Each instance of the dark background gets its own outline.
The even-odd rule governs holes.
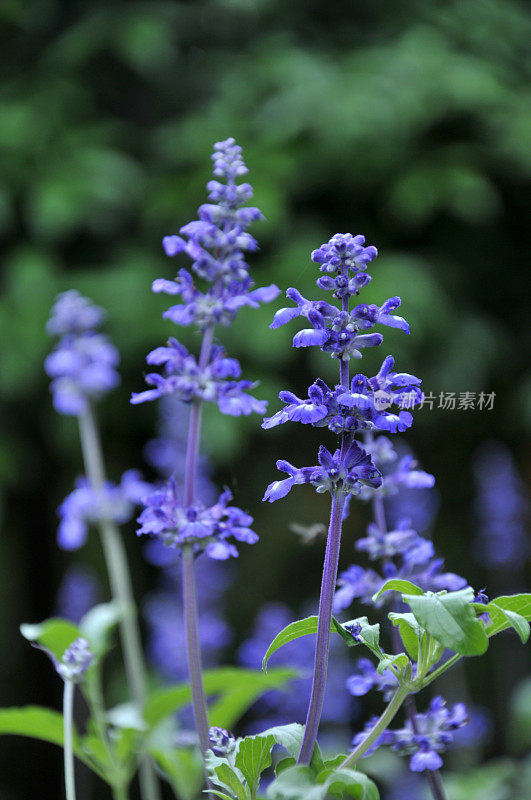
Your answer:
[[[149,292],[153,277],[173,277],[175,264],[163,256],[159,239],[190,219],[204,199],[212,142],[234,135],[243,147],[257,204],[268,219],[252,230],[262,246],[251,262],[257,284],[295,285],[306,296],[314,296],[316,272],[308,253],[337,231],[363,232],[380,250],[364,299],[370,302],[401,294],[412,336],[388,329],[381,353],[394,352],[399,367],[423,377],[426,392],[496,392],[493,411],[420,411],[407,439],[428,471],[435,473],[442,503],[434,538],[450,569],[465,575],[477,587],[500,581],[483,564],[473,517],[475,452],[486,439],[506,443],[524,480],[529,482],[531,421],[526,249],[531,151],[530,57],[531,18],[525,4],[509,0],[322,2],[259,0],[211,0],[207,2],[67,2],[7,0],[1,4],[0,229],[2,256],[0,279],[0,514],[0,705],[59,704],[61,687],[44,658],[19,637],[18,625],[53,613],[60,579],[71,560],[101,568],[97,539],[72,557],[57,550],[55,509],[81,469],[75,420],[54,414],[41,362],[51,345],[43,329],[55,293],[74,286],[109,310],[108,332],[121,351],[122,386],[99,407],[110,476],[116,478],[129,466],[143,467],[142,449],[156,425],[155,406],[129,407],[129,393],[143,388],[144,355],[175,331],[160,316],[168,301]],[[261,505],[262,490],[276,475],[274,461],[281,456],[298,465],[314,463],[317,446],[329,433],[296,425],[264,433],[256,417],[235,420],[208,413],[206,440],[219,482],[232,487],[240,504],[254,515],[262,543],[243,552],[228,597],[231,622],[241,639],[261,601],[281,599],[296,605],[318,592],[322,545],[303,549],[288,529],[288,522],[326,521],[327,501],[303,488],[275,506]],[[318,375],[334,381],[333,365],[322,354],[291,350],[292,325],[273,332],[268,327],[274,308],[243,312],[223,338],[230,353],[242,359],[246,376],[261,379],[260,393],[276,411],[278,389],[303,390]],[[3,800],[58,796],[61,762],[53,747],[3,736],[0,746],[0,795]],[[507,698],[496,675],[510,674],[513,684],[526,673],[525,656],[505,641],[491,647],[494,654],[468,667],[468,690],[476,702],[491,706],[499,729],[487,756],[516,751],[502,711]],[[154,584],[157,573],[143,562],[132,525],[126,533],[138,599]],[[346,527],[344,565],[351,562],[352,543],[366,524],[366,510],[358,505]],[[380,353],[368,352],[361,368],[374,374]],[[505,574],[503,590],[524,589],[521,573],[515,586]],[[193,347],[197,340],[185,331],[181,337]]]

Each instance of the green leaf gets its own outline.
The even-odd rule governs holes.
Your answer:
[[[209,789],[209,793],[214,795],[217,797],[221,798],[221,800],[233,800],[233,797],[223,792],[213,789]]]
[[[351,769],[326,769],[320,773],[317,780],[325,785],[328,793],[334,796],[341,797],[345,795],[359,800],[379,800],[379,793],[377,788],[373,781],[368,778],[365,774]]]
[[[269,646],[264,656],[262,663],[262,669],[266,671],[268,661],[271,656],[275,652],[281,647],[303,636],[317,633],[318,616],[311,616],[304,619],[295,621],[284,628],[273,640]]]
[[[296,765],[296,758],[291,757],[287,757],[280,760],[275,766],[275,772],[277,776],[283,771],[288,768]]]
[[[501,596],[491,601],[488,605],[483,607],[483,611],[488,610],[492,622],[486,629],[487,636],[492,636],[510,627],[514,627],[524,643],[529,637],[529,625],[525,626],[523,621],[528,622],[531,618],[531,594],[520,594],[511,596]]]
[[[239,800],[248,800],[249,794],[246,788],[238,775],[228,763],[224,762],[214,767],[214,775],[210,774],[213,782],[230,791]]]
[[[383,593],[390,591],[396,591],[403,594],[414,595],[422,595],[423,591],[422,589],[410,581],[402,579],[388,579],[383,585],[377,593],[372,598],[373,602],[380,598]]]
[[[94,763],[96,763],[102,772],[110,775],[114,770],[114,765],[110,758],[107,748],[101,739],[96,735],[89,734],[82,737],[81,744],[83,751],[91,757]]]
[[[364,616],[354,619],[342,624],[343,629],[350,628],[354,626],[359,625],[361,629],[359,634],[363,640],[363,643],[378,654],[382,653],[379,643],[380,627],[379,622],[373,625],[369,624],[368,618]],[[347,632],[354,644],[358,644],[351,633]]]
[[[272,782],[268,788],[267,795],[270,800],[324,800],[327,794],[327,790],[326,786],[315,784],[315,776],[312,771],[308,766],[298,765],[285,770]]]
[[[63,747],[63,715],[53,710],[37,706],[0,708],[0,735],[7,734],[24,736],[52,743]],[[75,755],[104,779],[107,780],[101,771],[83,751],[76,731],[74,731],[73,738]]]
[[[114,602],[110,602],[96,605],[84,615],[79,624],[79,629],[82,635],[87,639],[94,654],[100,657],[104,655],[110,648],[111,634],[113,628],[117,625],[121,618],[121,613],[118,605]]]
[[[276,726],[265,731],[260,735],[265,736],[272,736],[276,743],[284,747],[292,758],[297,759],[301,749],[304,734],[305,726],[299,723],[293,723],[281,726]],[[312,771],[316,773],[320,771],[324,768],[324,764],[320,750],[316,743],[310,765]]]
[[[505,622],[504,628],[512,627],[517,633],[524,645],[528,640],[530,635],[530,626],[528,621],[522,616],[515,612],[497,605],[495,602],[492,602],[482,608],[488,612],[491,619],[491,625],[487,626],[486,632],[487,636],[492,635],[490,629],[496,627]]]
[[[239,742],[238,751],[235,758],[235,765],[241,772],[251,790],[252,796],[256,793],[262,772],[271,765],[271,750],[275,743],[275,739],[272,735],[262,736],[249,736]]]
[[[348,757],[347,754],[339,754],[331,759],[327,759],[324,763],[324,767],[328,769],[332,769],[340,766],[345,760]]]
[[[21,633],[28,641],[37,643],[42,647],[51,652],[57,661],[61,661],[66,649],[78,638],[82,635],[78,627],[71,622],[67,620],[59,618],[51,618],[40,623],[32,624],[21,624],[20,629]]]
[[[408,655],[414,660],[418,661],[418,655],[419,641],[422,636],[423,632],[418,622],[412,613],[400,613],[390,612],[388,616],[393,625],[398,625],[401,638]]]
[[[474,608],[471,604],[474,594],[473,590],[469,587],[458,591],[436,594],[428,592],[421,596],[415,595],[404,595],[403,599],[410,606],[415,617],[421,626],[433,636],[439,643],[461,655],[480,655],[488,649],[488,640],[483,623],[476,616]]]
[[[311,616],[304,619],[296,621],[290,624],[279,633],[270,644],[262,661],[262,668],[265,672],[271,655],[283,646],[297,639],[317,632],[318,616]],[[359,644],[346,627],[358,623],[362,626],[361,635],[366,645],[372,649],[380,651],[379,644],[379,624],[370,625],[366,616],[341,624],[336,618],[332,617],[331,624],[331,631],[339,634],[346,642],[348,646],[352,647]]]
[[[268,674],[258,671],[233,667],[225,667],[204,671],[205,690],[208,697],[217,696],[216,701],[211,705],[209,714],[211,724],[230,728],[256,700],[260,695],[272,689],[281,689],[291,679],[298,675],[293,669],[281,667],[270,670]],[[182,683],[173,686],[157,690],[148,696],[144,716],[150,728],[154,727],[166,717],[191,703],[190,687],[188,683]]]
[[[385,670],[389,669],[393,666],[397,667],[401,672],[410,663],[408,657],[404,652],[396,655],[385,654],[385,658],[380,661],[377,667],[377,671],[381,676]]]

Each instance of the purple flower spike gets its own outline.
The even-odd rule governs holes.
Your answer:
[[[138,535],[148,534],[155,537],[168,547],[180,550],[186,545],[192,546],[196,554],[204,553],[217,561],[239,556],[237,549],[230,539],[251,544],[258,542],[258,536],[250,527],[253,521],[250,516],[237,507],[228,505],[233,495],[228,491],[223,492],[213,506],[207,507],[199,502],[186,508],[178,496],[175,481],[171,479],[164,485],[143,499],[144,509],[137,520],[139,524]]]
[[[70,415],[81,415],[86,411],[89,402],[100,399],[105,393],[115,388],[121,381],[116,370],[119,360],[118,352],[106,336],[95,331],[104,319],[104,311],[73,290],[59,295],[52,309],[47,326],[48,332],[61,337],[55,348],[45,360],[45,371],[52,379],[50,388],[53,395],[54,406],[59,413]]]

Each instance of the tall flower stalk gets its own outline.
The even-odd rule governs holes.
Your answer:
[[[52,379],[51,388],[55,408],[60,413],[77,416],[86,475],[58,510],[62,518],[58,536],[60,546],[68,550],[76,549],[84,543],[89,521],[98,524],[113,599],[121,609],[120,630],[126,675],[131,696],[140,709],[144,708],[146,688],[144,661],[134,599],[125,549],[116,523],[127,521],[146,486],[133,470],[125,474],[119,487],[111,485],[106,479],[104,463],[93,403],[119,384],[119,376],[116,370],[119,358],[118,352],[106,336],[97,330],[104,319],[104,311],[72,289],[58,296],[47,325],[48,333],[60,337],[58,344],[46,360],[45,369]],[[156,800],[159,796],[158,785],[152,765],[146,754],[142,753],[139,758],[141,790],[144,800]]]
[[[394,360],[390,355],[385,359],[378,374],[370,380],[360,373],[350,379],[349,360],[362,358],[361,348],[378,346],[383,340],[381,333],[367,333],[377,324],[400,328],[409,334],[409,326],[403,318],[394,314],[400,303],[400,297],[389,298],[381,307],[362,303],[350,308],[350,301],[372,278],[366,271],[368,263],[378,255],[375,246],[365,246],[364,236],[338,233],[312,253],[312,260],[320,266],[319,288],[330,291],[340,307],[323,300],[308,301],[294,288],[287,289],[287,296],[296,303],[295,307],[279,309],[270,327],[276,328],[299,316],[306,318],[313,327],[300,330],[293,339],[293,347],[317,346],[339,361],[339,383],[332,389],[319,377],[308,389],[308,399],[301,399],[289,391],[279,393],[286,407],[262,423],[265,429],[293,420],[319,427],[327,427],[339,437],[339,447],[333,454],[321,445],[317,466],[298,468],[281,459],[276,466],[290,476],[286,479],[273,482],[266,491],[264,499],[272,502],[286,495],[296,483],[312,483],[319,492],[331,492],[331,509],[320,595],[317,635],[312,686],[299,762],[309,765],[316,741],[325,693],[333,599],[337,578],[343,519],[351,496],[360,493],[364,487],[378,488],[383,480],[369,454],[355,442],[355,434],[369,430],[403,431],[412,424],[412,415],[403,406],[414,406],[421,399],[420,380],[410,374],[393,372]],[[401,408],[396,414],[388,410],[393,404]]]
[[[201,349],[197,359],[174,338],[148,355],[147,363],[164,366],[164,374],[150,373],[145,378],[152,389],[133,395],[132,402],[139,403],[172,394],[191,405],[182,497],[178,493],[175,477],[145,500],[145,508],[139,519],[139,534],[151,534],[179,551],[182,557],[184,623],[194,719],[203,756],[210,745],[208,714],[202,671],[198,626],[198,610],[195,559],[203,553],[216,560],[239,555],[232,539],[253,544],[258,538],[250,528],[253,519],[237,507],[228,505],[233,496],[226,490],[212,507],[206,507],[197,496],[195,485],[200,442],[202,407],[204,402],[215,402],[222,413],[235,416],[264,412],[266,404],[247,393],[254,385],[251,381],[240,380],[241,370],[238,361],[227,357],[222,347],[214,343],[215,325],[228,326],[243,306],[258,307],[259,303],[274,300],[279,290],[275,285],[255,290],[245,259],[245,252],[257,249],[257,242],[245,231],[250,223],[263,217],[258,209],[244,205],[252,196],[252,186],[236,181],[248,172],[233,138],[214,145],[214,178],[207,186],[210,202],[199,207],[199,219],[182,227],[179,235],[165,236],[163,243],[166,254],[171,257],[184,252],[192,261],[192,270],[180,269],[174,281],[159,279],[154,282],[153,291],[180,296],[182,302],[168,309],[163,316],[178,325],[195,325],[202,333]],[[211,285],[203,292],[196,286],[197,278]]]

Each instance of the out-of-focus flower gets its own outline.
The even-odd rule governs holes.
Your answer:
[[[45,370],[52,379],[51,388],[55,408],[58,412],[70,415],[80,415],[85,412],[89,401],[98,399],[104,394],[118,385],[120,381],[116,368],[119,361],[118,351],[106,336],[96,331],[104,318],[104,311],[73,289],[58,296],[51,312],[47,327],[48,333],[62,337],[45,361]]]

